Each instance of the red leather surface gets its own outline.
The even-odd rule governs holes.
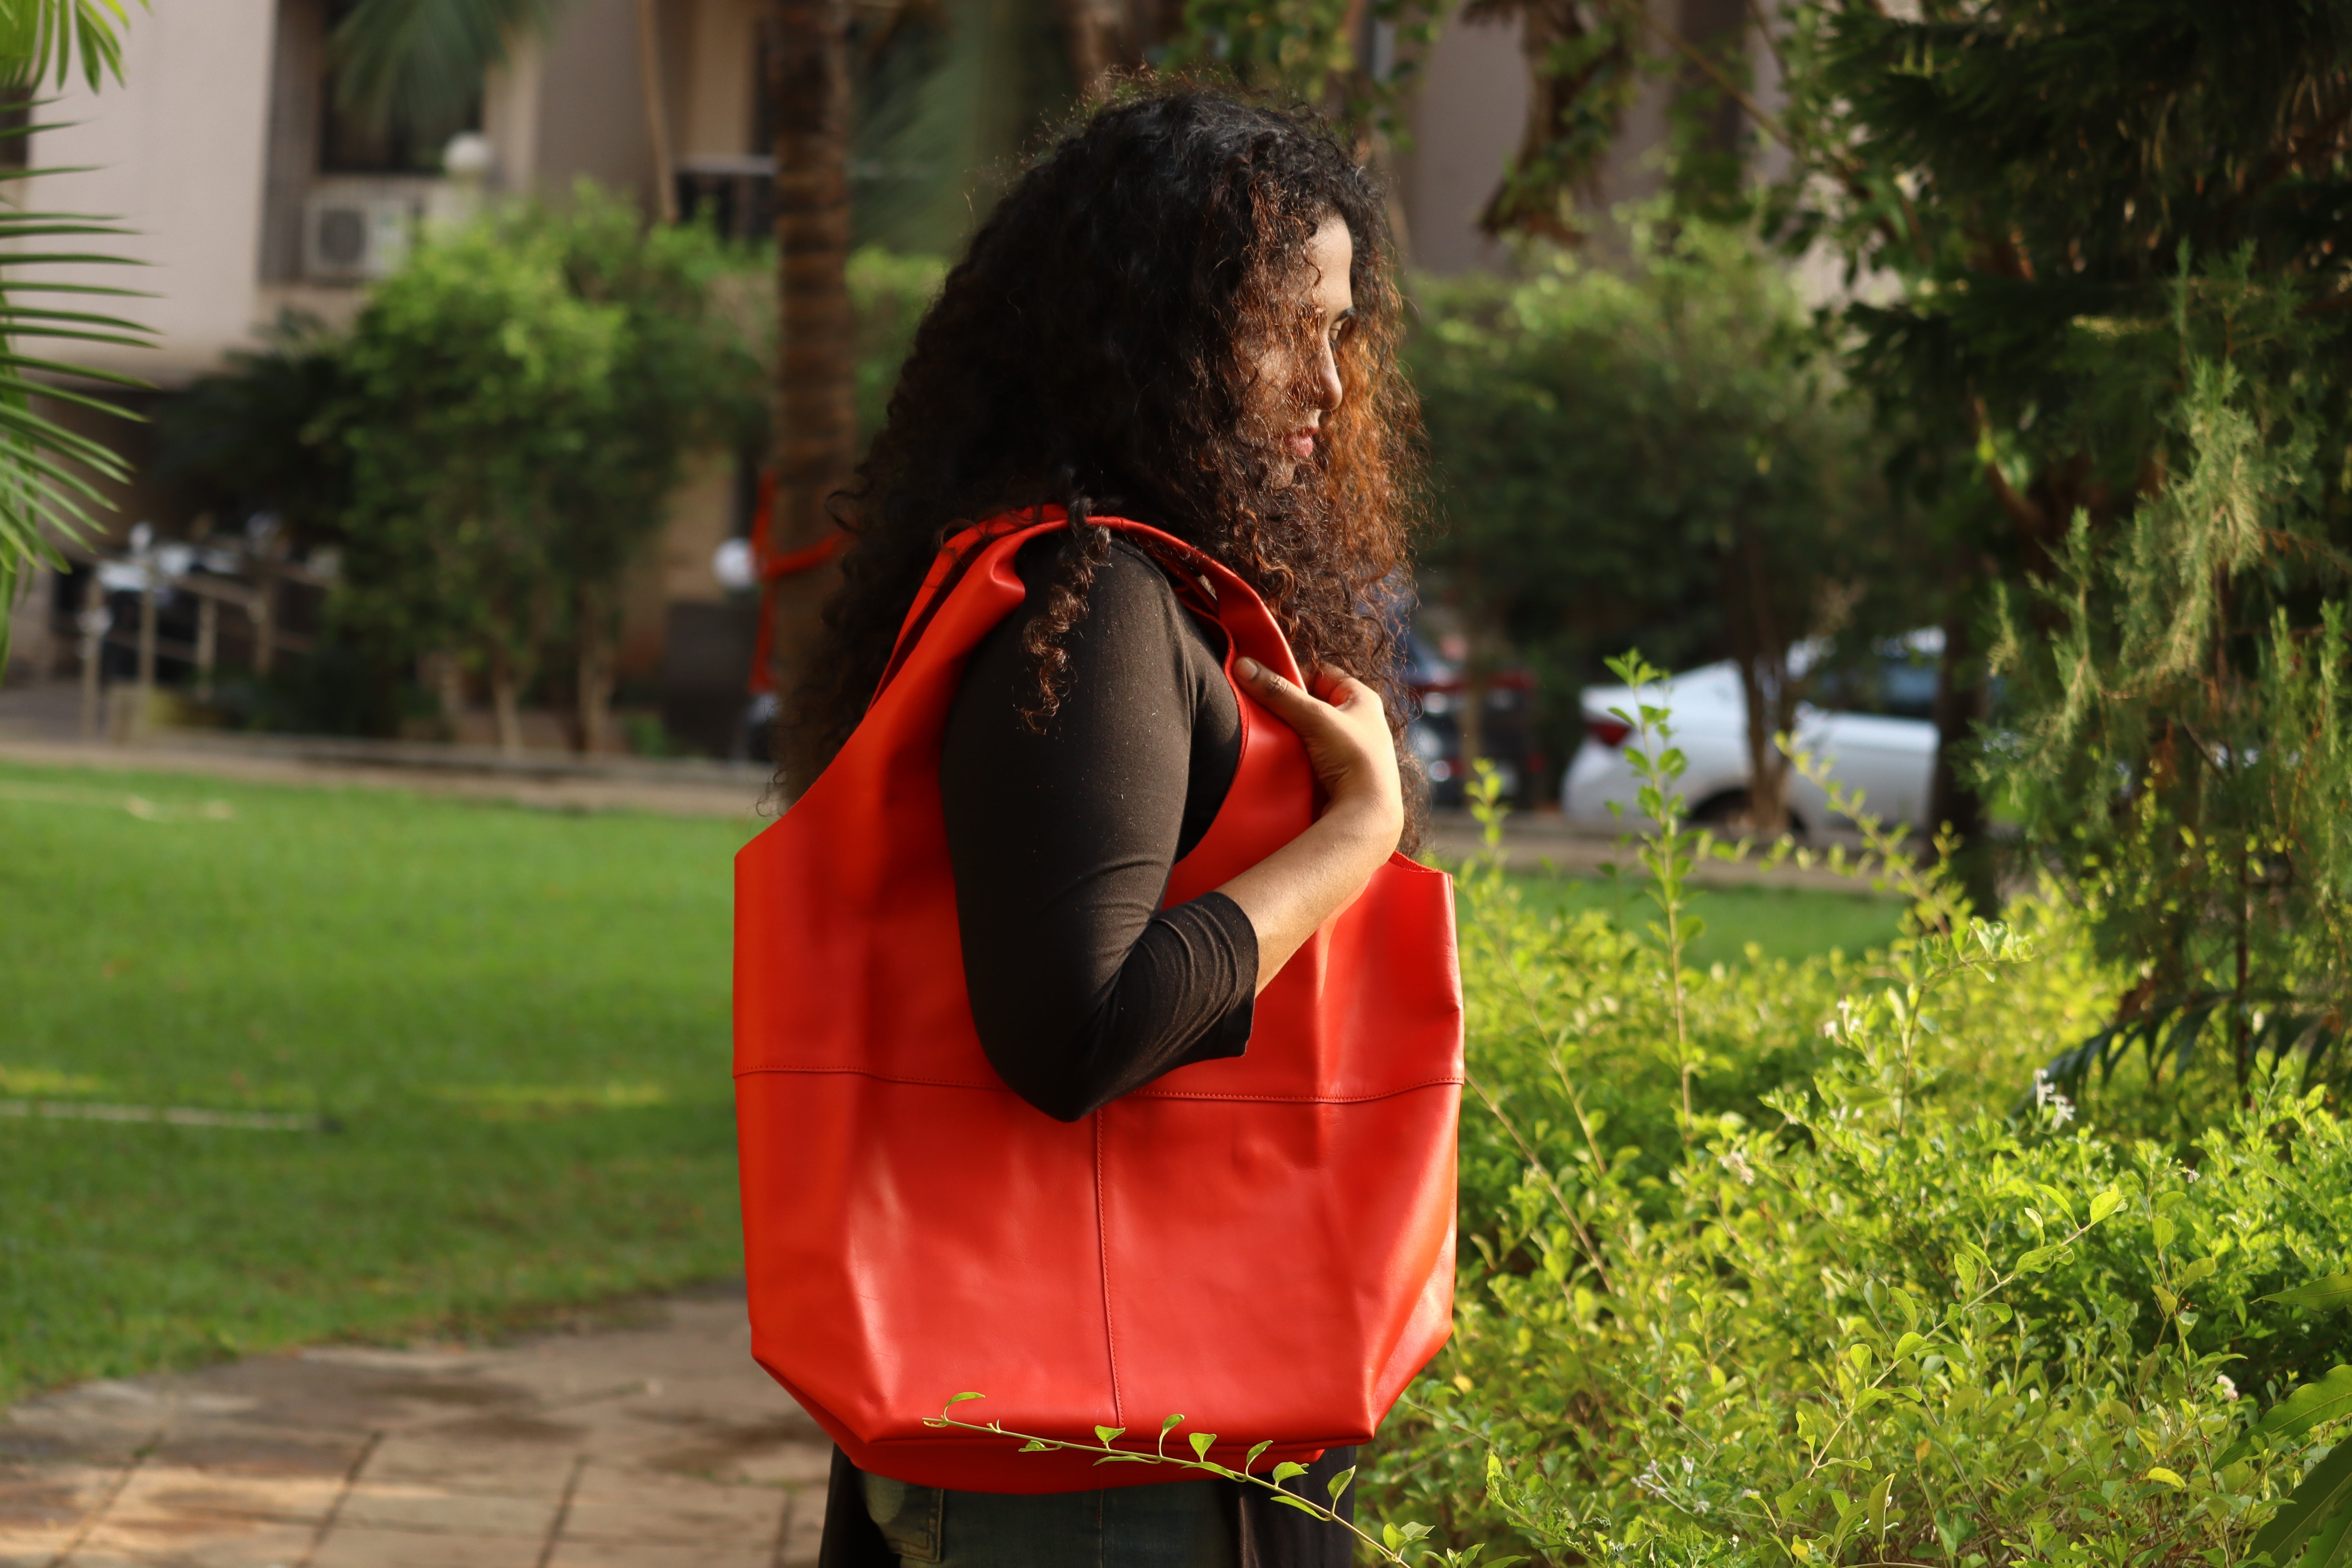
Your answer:
[[[938,788],[939,742],[965,657],[1024,596],[1013,557],[1029,535],[1064,521],[1050,509],[961,536],[942,556],[872,709],[839,755],[791,811],[739,854],[735,985],[740,1152],[754,1355],[865,1468],[909,1482],[1015,1493],[1183,1479],[1183,1471],[1013,1451],[1015,1444],[924,1427],[959,1391],[984,1392],[956,1413],[1050,1436],[1090,1440],[1097,1423],[1152,1434],[1170,1413],[1222,1436],[1221,1458],[1271,1439],[1262,1465],[1367,1438],[1450,1328],[1462,1018],[1449,879],[1396,856],[1260,995],[1245,1056],[1180,1068],[1076,1124],[1058,1124],[1007,1090],[986,1061],[969,1015]],[[1297,836],[1317,810],[1313,778],[1294,732],[1239,690],[1244,738],[1234,788],[1207,836],[1171,875],[1170,903],[1212,889]],[[1157,531],[1105,519],[1207,578],[1234,650],[1297,677],[1278,627],[1244,583]]]

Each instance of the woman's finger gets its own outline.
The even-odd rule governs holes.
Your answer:
[[[1236,672],[1248,683],[1255,697],[1300,731],[1332,723],[1337,718],[1330,706],[1253,658],[1244,658],[1236,662]]]
[[[1379,693],[1336,666],[1323,666],[1315,670],[1315,695],[1337,708],[1352,708],[1360,698],[1379,700]]]

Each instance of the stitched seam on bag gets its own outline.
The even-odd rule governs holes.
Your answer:
[[[1355,1096],[1312,1096],[1299,1097],[1149,1089],[1134,1090],[1129,1098],[1152,1100],[1181,1100],[1205,1102],[1274,1103],[1308,1105],[1340,1105],[1370,1103],[1431,1088],[1462,1086],[1465,1080],[1459,1076],[1428,1079],[1388,1090]]]
[[[1105,1342],[1113,1405],[1113,1425],[1124,1426],[1123,1405],[1118,1369],[1113,1326],[1103,1182],[1103,1119],[1099,1111],[1091,1118],[1094,1124],[1095,1193],[1097,1224],[1098,1265],[1105,1320]]]
[[[1125,1099],[1181,1100],[1211,1102],[1318,1105],[1340,1105],[1370,1103],[1431,1088],[1464,1086],[1465,1079],[1459,1076],[1431,1079],[1376,1093],[1350,1096],[1297,1096],[1176,1090],[1147,1088],[1132,1091]],[[858,1076],[883,1082],[920,1087],[936,1087],[1010,1095],[1015,1092],[1004,1085],[883,1074],[866,1068],[782,1066],[738,1069],[733,1075],[737,1079],[763,1075]]]

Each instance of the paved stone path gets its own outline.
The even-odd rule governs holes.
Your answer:
[[[23,1404],[0,1417],[0,1568],[799,1568],[815,1560],[830,1445],[751,1359],[740,1293],[655,1303],[642,1327],[549,1336],[499,1348],[401,1351],[320,1348],[183,1374],[89,1384]]]

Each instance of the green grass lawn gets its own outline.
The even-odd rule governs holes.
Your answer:
[[[201,780],[0,767],[0,1098],[327,1112],[341,1130],[316,1133],[0,1118],[0,1400],[41,1385],[306,1341],[493,1326],[523,1310],[724,1276],[740,1269],[729,1067],[730,858],[753,825],[626,815],[575,816],[371,792],[245,786]]]
[[[1895,937],[1904,905],[1885,896],[1777,887],[1694,889],[1689,907],[1704,922],[1699,937],[1686,947],[1687,962],[1696,967],[1742,962],[1751,943],[1767,958],[1798,959],[1840,948],[1851,955],[1884,945]],[[1531,874],[1512,877],[1527,900],[1540,909],[1602,909],[1636,931],[1645,932],[1660,913],[1641,882],[1629,879],[1615,885],[1601,879]]]
[[[552,1308],[732,1275],[740,1270],[729,1068],[730,858],[752,825],[625,815],[577,816],[386,793],[239,785],[196,779],[0,767],[0,1099],[325,1113],[337,1130],[297,1132],[0,1117],[0,1402],[39,1386],[334,1337],[390,1339],[494,1329]],[[1869,944],[1892,933],[1894,904],[1838,895],[1755,890],[1698,895],[1712,928],[1694,957],[1735,959],[1749,939],[1775,955]],[[1623,899],[1601,884],[1528,877],[1533,896],[1579,904]]]

